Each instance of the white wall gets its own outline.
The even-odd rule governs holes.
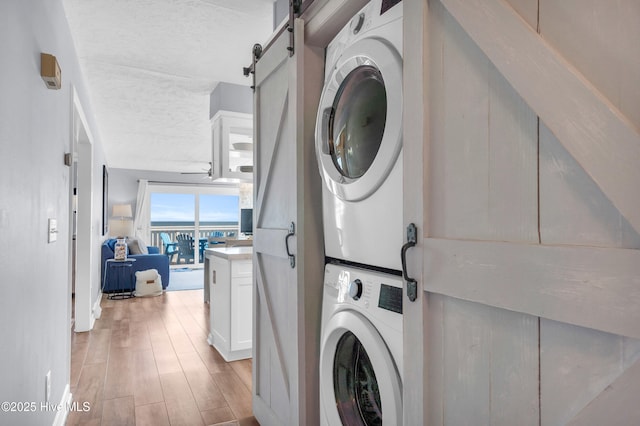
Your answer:
[[[289,12],[289,2],[286,0],[274,0],[274,12],[273,25],[274,31],[278,27],[281,22],[288,16]]]
[[[70,150],[71,139],[72,83],[77,89],[94,137],[94,192],[99,195],[93,199],[96,254],[99,250],[101,175],[101,166],[104,161],[83,82],[79,74],[79,65],[70,35],[61,0],[3,0],[0,4],[0,55],[2,62],[0,73],[0,149],[0,234],[3,249],[0,258],[0,342],[0,401],[32,401],[39,404],[45,397],[45,374],[52,370],[52,403],[59,403],[69,381],[70,367],[69,208],[70,169],[63,164],[63,154]],[[40,52],[56,55],[61,67],[63,86],[61,90],[48,90],[40,77]],[[30,413],[0,413],[0,424],[24,425],[52,424],[57,413],[38,410]],[[57,242],[47,244],[47,218],[57,218],[59,234]]]

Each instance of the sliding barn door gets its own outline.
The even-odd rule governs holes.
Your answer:
[[[255,69],[255,148],[254,271],[253,408],[256,419],[263,425],[316,424],[318,416],[317,387],[319,322],[323,264],[321,232],[318,217],[321,212],[319,178],[313,156],[313,120],[303,114],[301,106],[310,93],[319,93],[320,88],[310,89],[303,79],[304,61],[321,63],[323,57],[305,49],[303,43],[303,21],[297,19],[294,28],[294,55],[289,55],[290,32],[285,31],[257,62]]]
[[[640,8],[635,0],[624,0],[606,5],[596,0],[538,1],[534,0],[404,0],[405,28],[405,222],[418,224],[418,246],[408,251],[409,274],[418,278],[419,296],[416,302],[404,301],[405,374],[404,393],[406,424],[453,425],[622,425],[640,424],[640,248],[640,94],[636,80],[640,72],[640,51],[633,42],[640,34]]]

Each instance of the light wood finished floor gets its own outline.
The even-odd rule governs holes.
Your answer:
[[[102,301],[102,315],[91,332],[83,333],[72,333],[71,388],[74,401],[91,403],[88,412],[71,412],[65,424],[86,426],[167,425],[259,425],[252,414],[251,399],[251,360],[245,360],[228,363],[206,342],[209,326],[209,305],[203,302],[203,290],[169,292],[157,297]]]

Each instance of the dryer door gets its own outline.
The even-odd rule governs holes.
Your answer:
[[[385,343],[373,325],[361,315],[352,311],[342,311],[330,318],[323,335],[320,359],[320,374],[322,423],[329,425],[402,425],[402,394],[400,377],[397,368]]]
[[[361,39],[345,50],[340,56],[326,81],[320,102],[316,124],[316,151],[323,180],[331,192],[344,201],[357,201],[367,197],[377,190],[384,181],[395,164],[402,146],[402,59],[394,48],[378,39]]]

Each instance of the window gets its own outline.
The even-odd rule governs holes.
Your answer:
[[[167,234],[170,241],[175,242],[178,234],[186,234],[194,238],[194,255],[187,261],[180,256],[172,257],[172,263],[203,263],[203,253],[208,244],[208,237],[213,236],[231,237],[238,235],[239,215],[239,197],[237,188],[206,188],[153,186],[149,189],[150,195],[150,218],[151,240],[150,244],[161,248],[164,253],[165,246],[161,234]]]

